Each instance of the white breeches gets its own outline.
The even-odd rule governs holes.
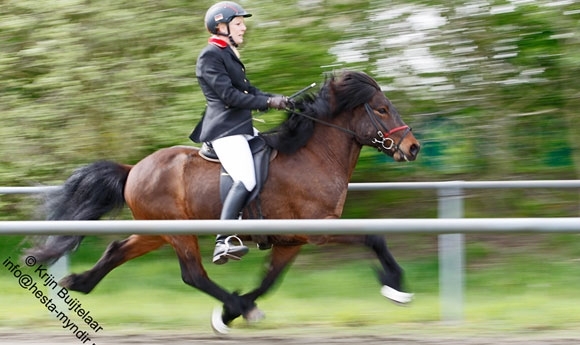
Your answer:
[[[248,141],[249,136],[241,135],[233,135],[214,140],[212,143],[213,148],[226,172],[231,176],[234,181],[241,181],[248,191],[252,191],[256,185],[256,179],[253,158]]]

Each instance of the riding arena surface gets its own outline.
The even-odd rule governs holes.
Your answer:
[[[388,345],[406,345],[410,344],[431,345],[494,345],[498,344],[517,345],[575,345],[580,343],[580,336],[577,332],[571,333],[524,334],[520,335],[509,334],[505,335],[500,334],[473,336],[463,334],[456,336],[452,334],[444,336],[440,334],[432,336],[427,334],[413,335],[372,335],[356,334],[350,335],[345,332],[328,332],[305,335],[287,334],[283,331],[279,334],[273,335],[275,331],[271,330],[262,335],[260,330],[251,334],[233,335],[222,337],[206,334],[197,335],[180,332],[176,333],[169,330],[165,332],[152,333],[114,334],[100,336],[96,339],[92,339],[91,343],[102,345],[145,344],[170,344],[174,345],[197,344],[212,345],[237,344],[268,345],[274,344],[283,345],[311,345],[318,344],[339,345],[343,344]],[[36,331],[29,332],[0,330],[0,342],[4,345],[43,344],[49,345],[68,344],[83,344],[79,340],[66,334],[44,333]]]

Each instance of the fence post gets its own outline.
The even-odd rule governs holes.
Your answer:
[[[464,275],[464,234],[456,233],[458,234],[443,234],[438,236],[439,250],[439,278],[441,321],[463,321]],[[460,186],[451,186],[438,189],[438,218],[462,218],[464,213],[463,191]]]

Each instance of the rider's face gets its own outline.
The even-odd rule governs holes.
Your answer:
[[[246,27],[245,22],[243,17],[235,17],[230,23],[230,33],[232,37],[237,44],[239,44],[243,43],[244,33],[245,35]]]
[[[243,43],[243,37],[245,33],[246,29],[246,27],[245,22],[243,17],[235,17],[229,24],[230,34],[234,41],[238,45]],[[223,32],[227,32],[227,28],[225,26]],[[223,24],[224,26],[227,24]]]

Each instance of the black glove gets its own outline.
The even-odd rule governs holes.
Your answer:
[[[272,108],[281,110],[286,108],[288,103],[288,98],[284,96],[280,96],[278,95],[269,98],[267,103],[269,108]]]

